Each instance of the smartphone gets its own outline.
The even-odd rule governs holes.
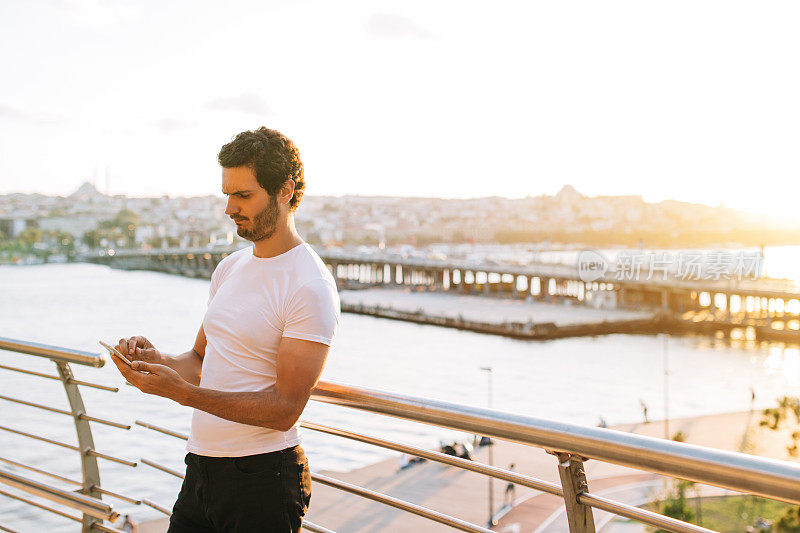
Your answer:
[[[111,354],[116,356],[129,366],[133,366],[132,365],[131,361],[115,348],[107,344],[102,341],[98,341],[102,346],[109,350]]]

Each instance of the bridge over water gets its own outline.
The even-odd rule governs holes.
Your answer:
[[[703,323],[705,328],[720,329],[747,326],[761,328],[773,338],[797,341],[800,337],[800,289],[792,281],[765,278],[751,279],[681,279],[642,269],[634,276],[621,276],[620,265],[609,265],[608,270],[591,281],[585,281],[577,265],[538,262],[525,265],[491,264],[468,261],[411,258],[395,254],[360,254],[320,248],[316,250],[333,275],[339,288],[390,287],[543,301],[573,301],[592,306],[631,309],[649,309],[680,316],[688,322]],[[208,279],[216,266],[224,258],[238,249],[232,248],[213,248],[141,250],[121,250],[100,253],[82,260],[119,268],[151,270]]]

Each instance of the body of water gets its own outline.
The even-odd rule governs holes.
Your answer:
[[[669,360],[669,416],[682,417],[750,409],[752,388],[756,394],[755,407],[771,406],[782,394],[800,395],[800,351],[790,346],[687,337],[615,336],[531,342],[348,314],[344,314],[322,379],[485,407],[487,400],[487,375],[480,367],[493,367],[493,408],[580,424],[596,424],[601,416],[610,424],[641,420],[640,399],[648,405],[651,419],[664,417],[664,361]],[[205,311],[209,282],[150,272],[120,271],[95,264],[0,266],[0,336],[14,338],[100,353],[98,338],[114,344],[121,337],[143,334],[165,353],[179,353],[191,347]],[[77,378],[120,386],[119,394],[81,388],[89,414],[128,423],[138,419],[188,432],[192,410],[163,399],[145,395],[123,383],[113,364],[100,369],[73,366]],[[304,419],[429,448],[458,435],[453,432],[312,402],[304,413]],[[130,432],[93,424],[97,450],[134,461],[144,457],[183,470],[184,442],[135,426]],[[149,498],[170,508],[179,488],[179,479],[142,464],[134,469],[99,459],[104,487],[130,496]],[[349,470],[392,456],[390,452],[305,430],[304,444],[313,469]],[[0,456],[80,479],[80,466],[77,453],[0,431]],[[75,443],[74,427],[68,417],[0,400],[0,424]],[[60,383],[0,369],[0,394],[65,408],[67,401]],[[75,531],[76,526],[64,519],[0,496],[0,524],[19,530]],[[53,373],[56,365],[45,359],[0,351],[0,363]],[[159,516],[158,511],[114,501],[115,507],[140,519]]]

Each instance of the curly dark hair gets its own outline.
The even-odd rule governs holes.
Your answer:
[[[246,166],[252,169],[260,186],[272,196],[276,195],[288,178],[295,182],[294,193],[289,203],[290,213],[296,210],[302,198],[305,186],[304,170],[298,149],[290,139],[277,131],[262,127],[254,131],[245,131],[240,133],[229,143],[223,146],[218,155],[218,161],[223,168]]]

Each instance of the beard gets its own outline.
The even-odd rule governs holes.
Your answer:
[[[266,208],[254,216],[252,220],[252,228],[248,229],[242,226],[237,226],[237,234],[241,237],[252,242],[260,241],[269,238],[276,232],[279,215],[279,210],[277,200],[277,195],[270,196],[270,200]]]

